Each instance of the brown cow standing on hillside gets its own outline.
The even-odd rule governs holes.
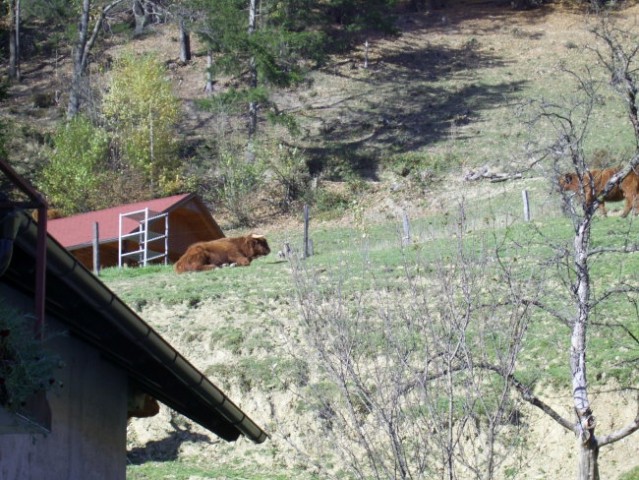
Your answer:
[[[197,271],[210,270],[224,265],[233,264],[240,266],[248,266],[254,258],[270,254],[270,248],[264,235],[251,234],[247,236],[231,238],[223,238],[211,241],[192,244],[174,265],[174,269],[178,273]]]
[[[632,171],[602,199],[601,204],[602,213],[605,217],[608,214],[605,206],[606,201],[612,202],[625,200],[625,207],[620,217],[626,217],[632,209],[638,215],[639,199],[639,176],[633,171]],[[603,190],[605,186],[615,173],[619,172],[619,168],[608,168],[601,170],[594,169],[584,173],[583,180],[583,188],[586,198],[586,204],[589,205]],[[570,190],[579,194],[581,190],[580,186],[579,177],[574,173],[565,173],[559,180],[559,186],[562,191]],[[592,188],[594,186],[595,195],[593,195]]]

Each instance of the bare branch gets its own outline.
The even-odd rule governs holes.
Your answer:
[[[619,328],[623,330],[628,336],[630,336],[635,343],[639,344],[639,337],[636,336],[629,328],[622,324],[617,322],[611,323],[603,323],[593,322],[592,325],[601,326],[611,328]]]
[[[621,429],[600,438],[598,438],[598,443],[599,447],[614,443],[630,435],[639,430],[639,414],[632,422]]]
[[[631,244],[633,245],[628,245],[622,248],[614,247],[602,247],[590,250],[589,252],[589,256],[593,256],[602,254],[613,253],[634,253],[639,251],[639,244]]]
[[[550,417],[567,430],[577,433],[577,429],[576,425],[563,417],[551,407],[534,394],[530,388],[522,383],[511,373],[505,373],[498,367],[490,364],[482,363],[480,366],[485,369],[493,371],[507,380],[519,393],[524,400],[539,409]]]
[[[553,316],[563,324],[567,326],[571,325],[572,320],[567,317],[557,310],[552,308],[544,303],[538,300],[524,299],[520,299],[523,304],[535,306],[539,308],[545,312]]]
[[[602,295],[591,303],[592,308],[603,302],[616,295],[622,294],[635,293],[639,293],[639,287],[627,286],[613,288],[608,290]]]
[[[100,29],[105,18],[109,11],[125,0],[115,0],[102,8],[98,17],[96,20],[91,36],[88,40],[86,46],[83,51],[81,62],[82,69],[83,73],[86,68],[88,60],[88,56],[94,45],[99,33]]]

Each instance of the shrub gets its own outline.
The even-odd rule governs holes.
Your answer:
[[[87,211],[94,209],[101,200],[96,193],[103,182],[107,161],[109,140],[105,131],[95,126],[86,117],[78,116],[70,121],[59,126],[53,139],[54,148],[49,161],[42,170],[36,182],[40,188],[47,196],[52,205],[61,211],[65,215]]]
[[[269,151],[265,152],[269,160],[265,161],[269,168],[273,172],[274,186],[274,190],[269,197],[271,201],[283,212],[288,212],[292,207],[294,202],[302,197],[307,188],[310,176],[306,158],[298,148],[290,148],[280,144],[274,152]]]
[[[313,202],[318,212],[325,213],[333,212],[339,214],[344,213],[349,207],[351,203],[350,197],[345,193],[323,189],[318,189],[313,196]]]
[[[399,176],[406,177],[416,177],[423,176],[426,172],[429,174],[442,174],[455,168],[460,165],[459,159],[453,155],[447,153],[439,155],[425,154],[417,152],[418,153],[404,153],[395,155],[389,160],[388,167],[391,171]]]
[[[180,116],[180,100],[173,94],[171,82],[167,79],[164,65],[156,58],[150,55],[138,56],[126,54],[115,62],[109,93],[103,99],[103,112],[114,133],[114,141],[122,161],[126,166],[143,172],[148,182],[162,195],[170,194],[190,188],[190,181],[185,177],[177,154],[179,145],[175,138],[175,128]]]
[[[342,148],[328,155],[310,160],[312,174],[316,175],[320,173],[324,179],[332,181],[342,181],[357,175],[357,172],[365,169],[367,162],[351,150],[347,148]]]
[[[245,162],[240,155],[228,150],[223,150],[219,158],[218,172],[221,183],[221,187],[218,198],[234,217],[239,226],[250,226],[252,222],[253,200],[255,193],[262,185],[262,174],[264,170],[263,164],[259,161],[252,163]]]

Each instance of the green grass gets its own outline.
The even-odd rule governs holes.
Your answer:
[[[639,480],[639,467],[637,467],[620,476],[618,480]]]
[[[127,467],[127,480],[189,480],[193,478],[203,478],[233,480],[287,480],[291,478],[289,472],[278,472],[271,469],[266,470],[245,468],[222,467],[215,465],[209,467],[205,467],[191,464],[186,462],[174,461],[169,461],[165,462],[147,462],[141,465],[131,465]],[[212,461],[215,464],[219,462]],[[305,478],[313,478],[309,476]]]
[[[204,373],[212,379],[226,383],[225,388],[232,387],[228,382],[232,381],[244,394],[253,391],[270,391],[277,390],[284,391],[290,386],[304,386],[308,381],[308,365],[303,361],[295,358],[267,356],[263,358],[242,357],[235,361],[222,363],[209,366]]]
[[[116,289],[120,297],[137,309],[141,309],[150,304],[157,303],[172,305],[184,303],[190,306],[195,306],[206,300],[214,300],[222,298],[235,291],[250,292],[257,298],[266,298],[286,288],[286,276],[278,273],[286,268],[286,263],[278,262],[272,254],[269,258],[257,259],[249,268],[233,267],[217,269],[210,271],[177,275],[170,266],[159,266],[124,269],[112,268],[104,269],[101,273],[101,280]],[[266,284],[261,280],[266,277],[274,280]],[[138,288],[143,284],[145,288]]]
[[[419,219],[413,223],[414,228],[437,232],[431,240],[422,236],[411,246],[402,249],[396,223],[382,223],[362,228],[317,226],[311,230],[316,254],[303,262],[310,273],[317,276],[316,288],[335,293],[339,290],[345,299],[368,292],[402,290],[407,286],[406,274],[422,279],[437,273],[436,264],[451,262],[456,256],[457,241],[443,233],[454,231],[451,227],[441,228],[443,220]],[[268,315],[272,301],[294,303],[289,265],[285,262],[275,262],[271,257],[256,260],[249,268],[227,268],[192,274],[176,275],[168,266],[143,269],[106,269],[102,277],[126,301],[140,309],[157,304],[175,305],[182,304],[194,309],[207,299],[222,304],[239,298],[233,310],[248,316]],[[493,255],[497,250],[504,263],[517,262],[517,275],[522,278],[550,267],[549,282],[553,275],[566,275],[566,269],[552,267],[548,262],[559,248],[571,247],[572,226],[568,218],[556,217],[528,224],[519,221],[501,229],[487,224],[467,234],[462,244],[466,255]],[[623,383],[637,380],[638,375],[630,362],[638,356],[638,347],[620,324],[639,337],[639,327],[633,305],[617,295],[595,308],[589,333],[589,372],[594,384],[614,378]],[[568,327],[541,312],[536,312],[530,325],[519,364],[521,371],[531,370],[543,383],[565,386],[570,379],[567,367]],[[593,287],[597,295],[612,285],[636,284],[639,259],[637,254],[613,254],[595,258],[592,263]],[[253,351],[267,351],[275,347],[269,337],[269,326],[258,335],[249,335],[245,324],[217,329],[212,326],[208,336],[211,349],[223,349],[250,356]],[[593,225],[592,248],[622,247],[627,239],[639,237],[639,223],[614,217],[596,219]],[[234,367],[243,373],[245,389],[272,386],[266,379],[273,373],[268,367],[269,360],[265,363],[244,360]],[[561,310],[569,320],[574,314],[568,291],[552,287],[542,300],[554,308]],[[285,383],[296,383],[300,375],[293,370],[287,374],[281,369],[295,365],[279,360],[279,375],[286,377]],[[498,278],[499,271],[485,271],[486,278]],[[371,338],[371,348],[380,341]]]

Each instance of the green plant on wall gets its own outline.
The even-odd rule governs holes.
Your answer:
[[[43,341],[38,339],[34,333],[34,319],[1,302],[0,301],[0,405],[11,411],[20,410],[32,396],[39,392],[62,386],[61,382],[56,378],[55,373],[61,366],[61,359],[44,348]]]

